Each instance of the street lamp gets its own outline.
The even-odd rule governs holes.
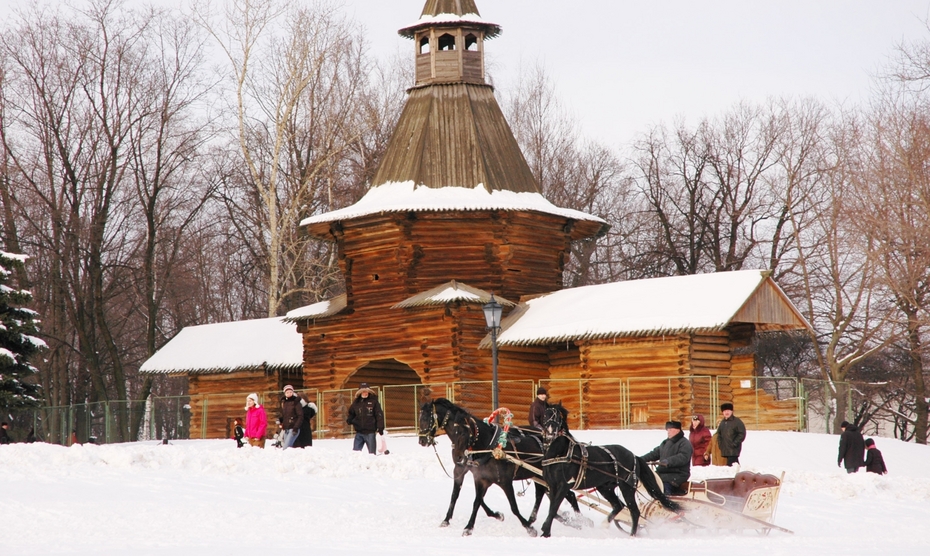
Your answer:
[[[489,302],[483,306],[483,310],[487,325],[487,329],[490,330],[492,343],[492,411],[498,409],[498,357],[497,334],[500,329],[500,325],[503,307],[495,301],[493,292]]]

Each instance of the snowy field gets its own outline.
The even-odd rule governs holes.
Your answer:
[[[686,555],[755,554],[800,556],[830,554],[928,554],[927,525],[930,520],[930,448],[883,438],[876,439],[891,473],[885,477],[861,472],[851,476],[835,466],[838,436],[750,431],[742,458],[744,470],[787,474],[774,523],[795,531],[794,535],[774,531],[770,534],[692,532],[652,529],[635,539],[602,525],[603,517],[591,509],[582,509],[597,525],[579,531],[554,522],[552,539],[530,538],[509,511],[503,492],[495,486],[488,494],[488,505],[508,516],[502,523],[479,514],[473,537],[461,537],[474,495],[469,475],[450,528],[438,528],[448,504],[451,487],[431,448],[420,448],[413,437],[389,436],[390,456],[376,456],[351,452],[350,440],[322,440],[306,450],[236,449],[233,440],[178,441],[169,446],[153,443],[63,447],[41,444],[0,446],[0,556],[51,554],[108,555],[217,555],[274,553],[287,548],[291,554],[497,554],[509,556],[552,554],[587,554]],[[576,436],[597,443],[621,443],[640,455],[660,442],[666,433],[658,431],[582,431]],[[732,469],[715,467],[696,469],[693,479],[733,475]],[[518,500],[524,516],[530,512],[532,488]],[[439,452],[451,470],[448,439],[442,437]]]

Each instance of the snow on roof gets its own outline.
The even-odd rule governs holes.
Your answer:
[[[282,317],[260,319],[185,327],[172,339],[141,366],[140,372],[158,374],[191,373],[214,373],[259,368],[263,366],[270,368],[298,368],[302,365],[303,355],[302,337],[293,324],[285,322]]]
[[[701,330],[720,330],[728,324],[762,283],[769,277],[769,271],[747,270],[627,281],[568,289],[527,300],[503,320],[498,342],[502,345],[525,345],[560,341],[585,340],[647,334],[669,334]],[[490,341],[485,339],[482,346]]]
[[[298,308],[288,312],[284,318],[286,322],[291,323],[304,320],[327,317],[338,313],[346,307],[347,303],[346,295],[342,294],[331,299]]]
[[[461,301],[472,302],[484,304],[490,301],[492,294],[486,291],[453,280],[444,284],[411,297],[393,306],[392,308],[401,308],[425,306],[445,305],[450,302]],[[512,307],[516,304],[503,298],[495,297],[495,300],[504,306]]]
[[[594,221],[604,223],[605,221],[595,216],[576,210],[557,207],[538,193],[532,192],[495,191],[489,192],[482,183],[474,188],[454,187],[431,188],[424,186],[417,186],[411,181],[404,182],[389,182],[372,188],[357,202],[351,206],[326,213],[309,217],[301,221],[300,226],[350,219],[374,214],[396,212],[447,211],[457,210],[470,211],[488,210],[533,211],[555,215],[576,220]]]
[[[426,14],[422,14],[416,22],[405,26],[397,32],[403,36],[411,37],[416,30],[420,28],[433,25],[448,24],[452,25],[461,24],[468,24],[479,25],[487,28],[486,34],[488,38],[492,38],[500,34],[501,29],[500,25],[484,20],[479,14],[473,13],[467,13],[460,15],[452,13],[441,13],[436,15]]]

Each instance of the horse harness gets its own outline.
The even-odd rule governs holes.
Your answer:
[[[574,482],[572,490],[581,489],[588,470],[592,470],[614,478],[619,482],[624,482],[636,489],[638,485],[637,469],[638,463],[635,457],[632,471],[619,462],[613,452],[605,447],[598,447],[608,454],[613,465],[614,474],[594,466],[589,465],[588,445],[575,441],[572,437],[559,433],[570,442],[568,451],[564,456],[546,459],[541,462],[543,467],[561,463],[573,463],[580,466],[574,481],[569,479],[569,483]],[[575,459],[574,454],[577,445],[580,453],[580,459]],[[621,470],[627,473],[625,478],[621,476]],[[598,461],[593,464],[598,466]]]

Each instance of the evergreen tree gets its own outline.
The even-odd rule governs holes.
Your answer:
[[[44,342],[35,336],[37,332],[37,313],[24,306],[32,301],[31,292],[9,287],[14,270],[24,265],[26,257],[0,251],[0,408],[37,407],[41,402],[39,386],[30,379],[38,370],[28,362],[30,357],[47,346]]]

